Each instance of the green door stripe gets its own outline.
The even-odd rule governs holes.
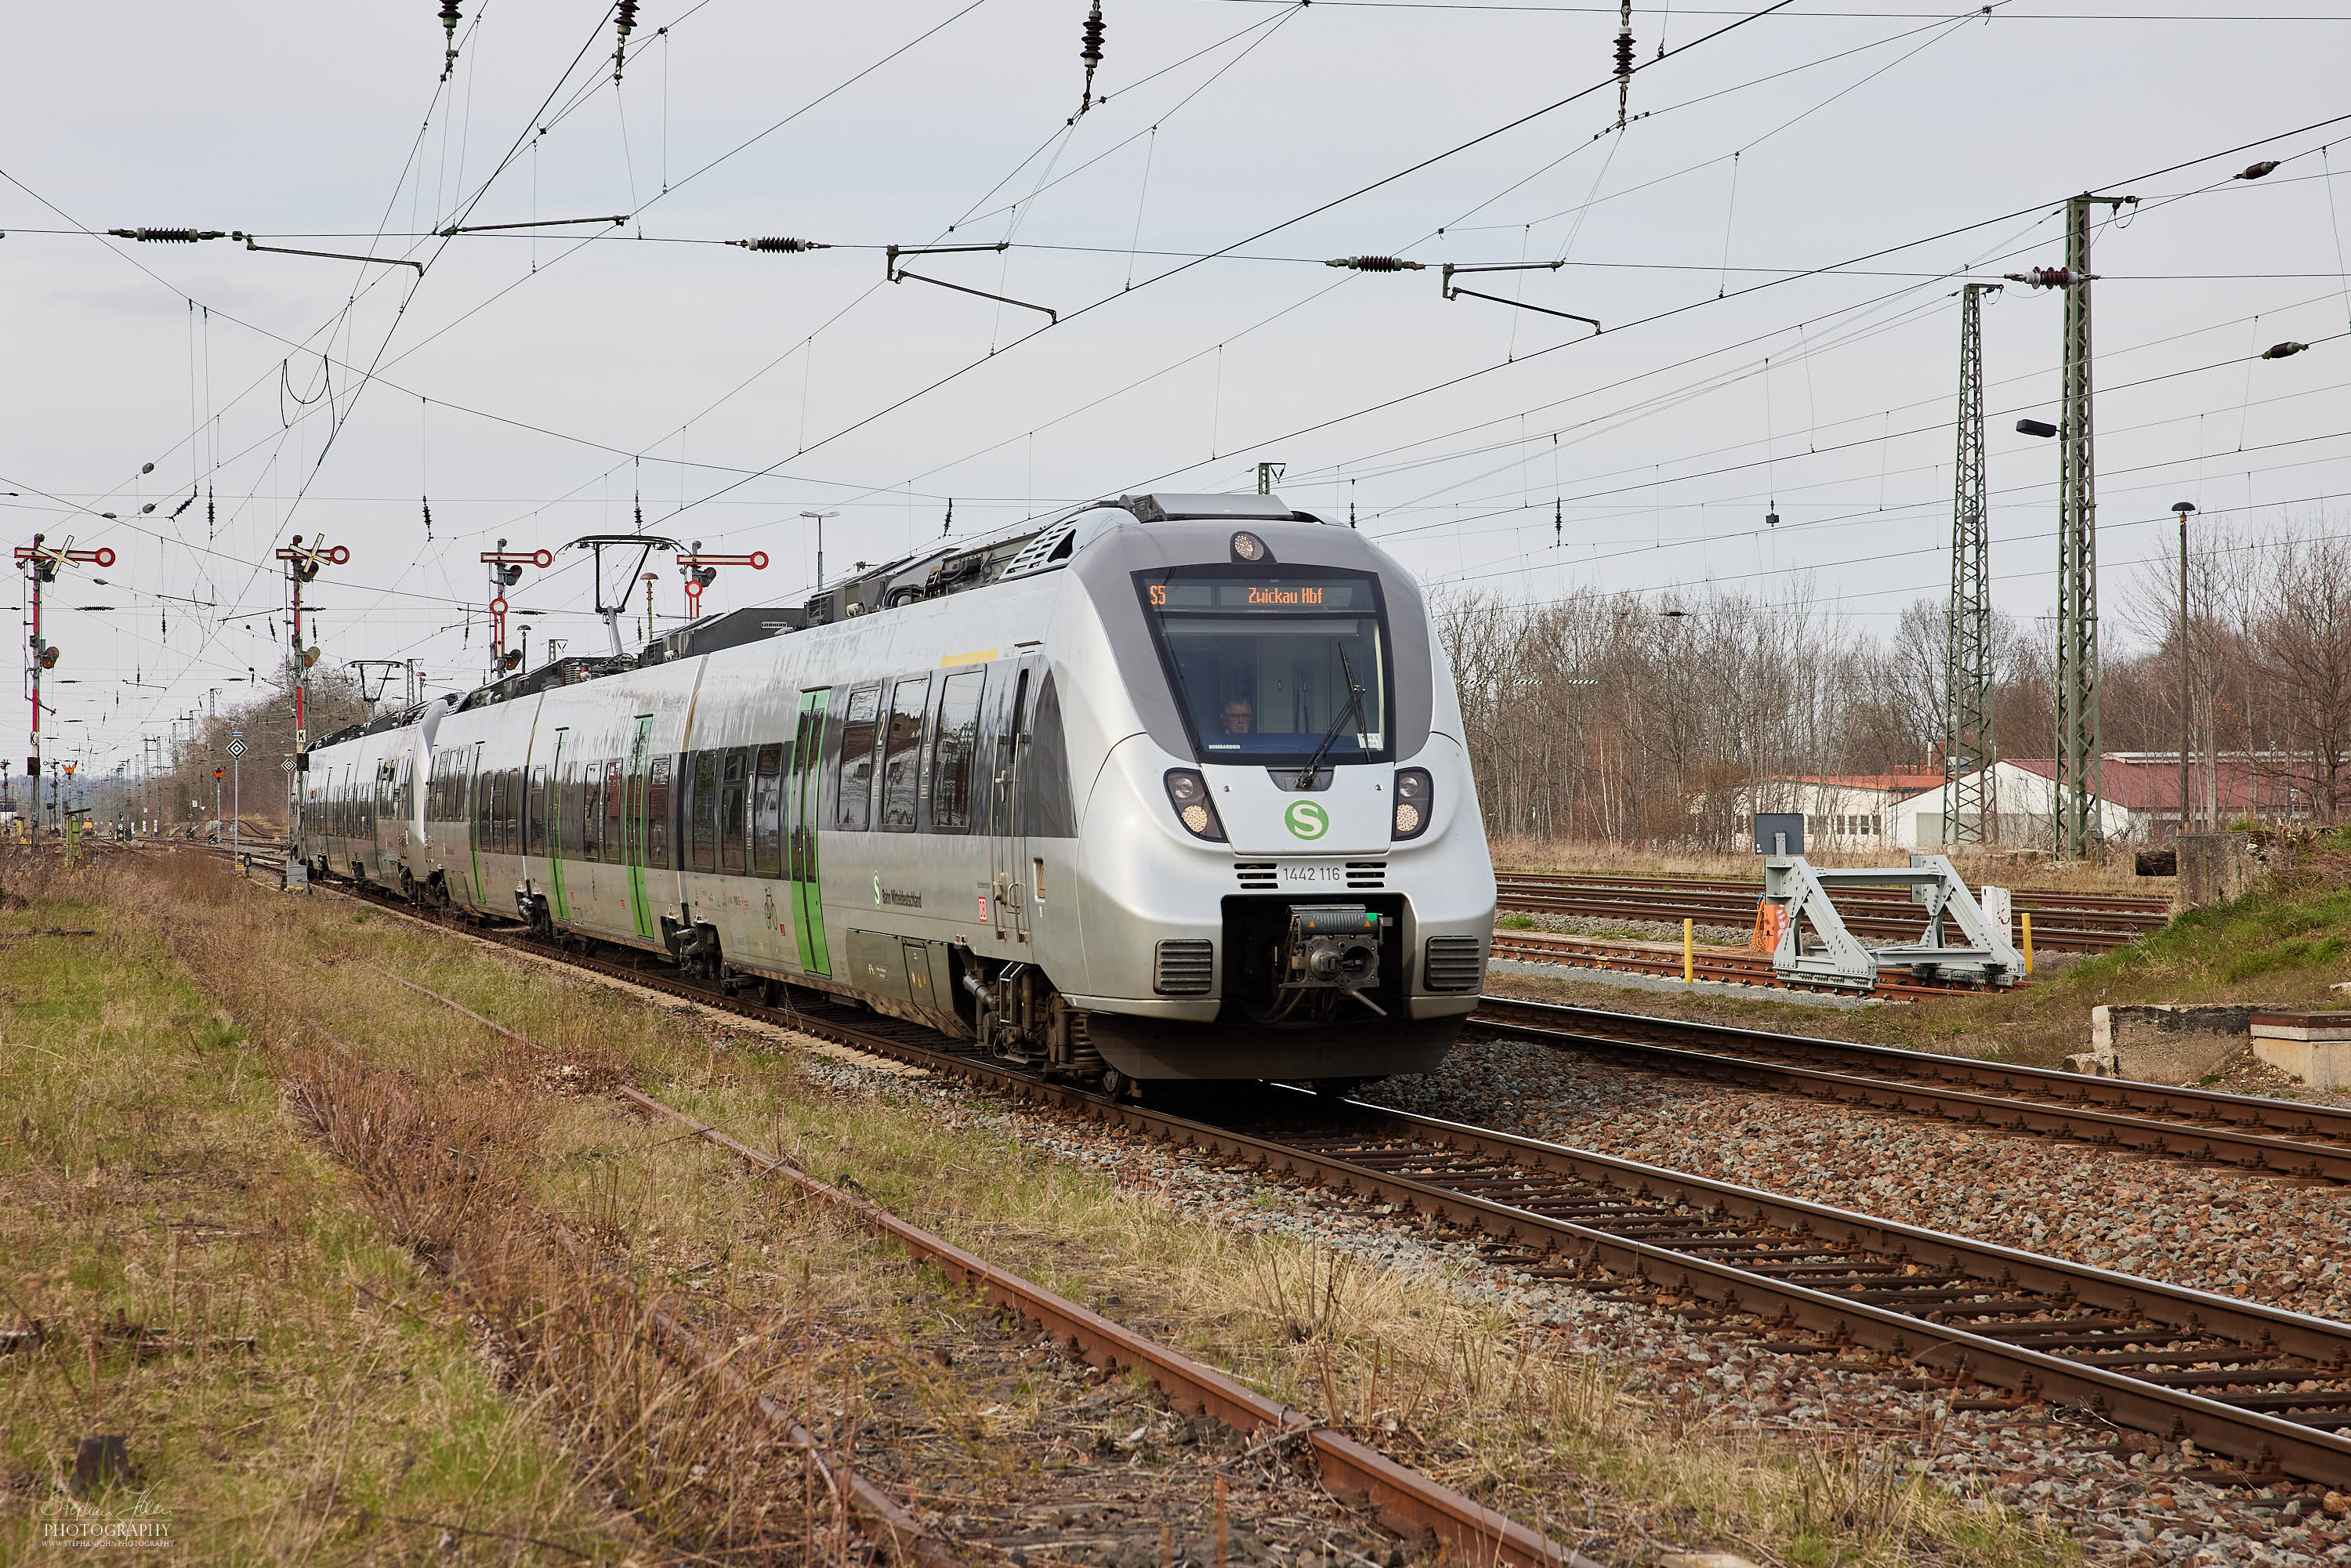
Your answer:
[[[647,844],[651,716],[638,716],[628,776],[624,780],[623,840],[630,907],[636,935],[650,941],[654,930],[643,877]]]
[[[805,972],[831,975],[822,908],[818,847],[818,816],[824,749],[825,719],[831,690],[803,692],[794,752],[794,779],[790,802],[793,811],[792,833],[788,847],[791,851],[792,904],[799,959]]]
[[[559,728],[556,731],[549,785],[545,808],[554,918],[568,922],[570,917],[566,893],[562,857],[561,825],[563,819],[563,752],[569,728]]]
[[[467,833],[471,852],[475,900],[477,905],[486,903],[486,883],[482,868],[479,824],[480,792],[484,787],[480,764],[485,743],[477,741],[475,749],[472,772],[472,786],[467,803]]]

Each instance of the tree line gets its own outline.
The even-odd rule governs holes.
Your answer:
[[[1737,848],[1749,800],[1775,805],[1773,781],[1809,776],[1939,772],[1945,747],[1947,604],[1919,599],[1881,632],[1800,581],[1771,596],[1706,585],[1658,600],[1587,588],[1540,603],[1470,592],[1440,597],[1433,608],[1460,695],[1468,747],[1489,831],[1634,847]],[[2319,517],[2249,530],[2207,529],[2191,540],[2187,632],[2181,637],[2177,565],[2150,560],[2106,592],[2100,688],[2104,750],[2179,755],[2183,655],[2188,665],[2191,815],[2223,826],[2222,767],[2253,776],[2274,810],[2331,824],[2351,809],[2351,545]],[[2043,758],[2054,751],[2053,624],[1994,616],[1994,711],[2001,757]]]

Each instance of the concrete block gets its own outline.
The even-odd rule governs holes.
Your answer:
[[[2061,1060],[2060,1068],[2064,1071],[2088,1076],[2116,1077],[2115,1059],[2097,1055],[2094,1052],[2068,1054]]]
[[[2233,899],[2249,891],[2262,869],[2252,833],[2244,831],[2183,834],[2177,840],[2177,897],[2181,907],[2190,908]]]
[[[2091,1054],[2114,1060],[2116,1076],[2146,1082],[2182,1084],[2196,1082],[2248,1045],[2253,1008],[2249,1003],[2176,1006],[2116,1005],[2095,1007],[2092,1013]]]
[[[2250,1025],[2252,1050],[2260,1059],[2293,1075],[2310,1087],[2333,1090],[2351,1086],[2351,1013],[2264,1010],[2254,1011]]]

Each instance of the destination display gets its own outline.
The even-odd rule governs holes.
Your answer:
[[[1376,610],[1372,583],[1364,579],[1265,580],[1216,579],[1146,584],[1145,599],[1153,609],[1166,612],[1311,612],[1362,613]]]

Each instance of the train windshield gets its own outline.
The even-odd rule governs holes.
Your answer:
[[[1199,760],[1300,768],[1320,754],[1325,765],[1392,760],[1390,677],[1384,616],[1376,579],[1368,574],[1277,568],[1182,568],[1137,574],[1143,606],[1172,681]]]

